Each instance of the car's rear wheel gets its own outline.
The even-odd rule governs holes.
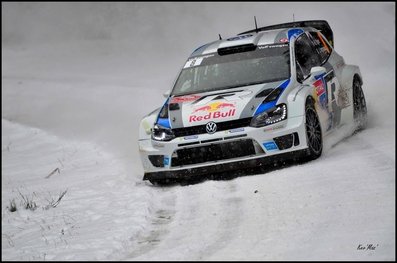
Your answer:
[[[367,122],[367,110],[365,98],[362,88],[361,84],[358,78],[355,78],[353,82],[353,114],[354,120],[356,127],[355,131],[358,131],[366,128]]]
[[[308,152],[307,160],[312,160],[316,159],[321,156],[323,147],[322,133],[320,124],[317,113],[315,109],[313,99],[309,98],[306,103],[305,109],[306,125],[305,123],[306,129],[306,135],[308,147],[307,154]]]

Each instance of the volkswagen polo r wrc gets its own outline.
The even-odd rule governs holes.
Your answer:
[[[164,105],[141,120],[139,136],[139,149],[144,171],[144,179],[154,183],[165,183],[170,179],[181,179],[226,171],[263,165],[271,157],[287,158],[298,153],[304,154],[304,159],[311,160],[318,158],[322,153],[324,138],[337,128],[347,124],[354,124],[355,130],[363,129],[366,124],[367,108],[362,88],[363,80],[358,66],[345,64],[344,59],[334,49],[333,33],[328,23],[323,20],[312,20],[287,23],[253,29],[230,38],[217,40],[197,48],[188,58],[165,101]]]

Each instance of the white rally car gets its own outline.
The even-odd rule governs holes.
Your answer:
[[[224,39],[220,39],[197,48],[187,60],[163,106],[142,119],[140,127],[139,148],[145,174],[143,179],[154,183],[165,183],[170,179],[179,179],[237,169],[266,165],[271,158],[288,158],[292,156],[303,156],[310,160],[318,158],[322,154],[323,139],[335,129],[347,124],[355,124],[356,129],[362,129],[366,126],[367,112],[362,85],[362,77],[358,66],[345,64],[344,59],[334,50],[333,33],[328,23],[322,20],[294,22],[258,28]]]

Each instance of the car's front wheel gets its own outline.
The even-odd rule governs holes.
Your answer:
[[[308,147],[308,152],[307,160],[312,160],[316,159],[321,156],[323,147],[322,133],[320,124],[319,119],[317,113],[315,109],[313,100],[309,98],[306,103],[305,109],[306,125],[305,123],[306,129],[306,136]]]

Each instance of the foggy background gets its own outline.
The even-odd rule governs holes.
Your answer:
[[[166,2],[98,3],[34,3],[2,2],[2,87],[2,96],[2,116],[8,119],[49,130],[63,136],[89,138],[108,146],[128,160],[137,160],[137,131],[140,119],[163,103],[162,93],[171,88],[174,80],[188,56],[199,46],[217,39],[219,34],[226,38],[247,30],[254,28],[254,14],[257,18],[258,27],[292,21],[294,15],[295,21],[318,19],[327,20],[333,30],[336,51],[343,56],[347,64],[359,64],[364,80],[364,89],[369,110],[369,127],[384,125],[394,129],[395,93],[395,4],[390,2],[380,3],[359,2],[311,3],[258,3],[227,2],[213,3],[170,3]],[[53,81],[53,94],[43,103],[49,90],[41,90],[41,81]],[[15,97],[15,87],[21,87],[20,93]],[[31,98],[29,105],[22,103],[27,97]],[[22,76],[29,79],[12,83]],[[373,106],[383,104],[379,112]],[[7,91],[8,87],[13,89],[12,93]],[[65,80],[73,85],[65,85]],[[16,60],[20,56],[24,59]]]
[[[154,2],[144,3],[140,2],[120,3],[95,2],[91,3],[24,3],[2,3],[2,45],[26,44],[43,44],[79,40],[94,40],[103,39],[115,41],[126,40],[131,41],[131,53],[136,55],[142,53],[136,49],[147,51],[154,57],[166,51],[181,54],[177,59],[184,60],[187,55],[198,46],[217,39],[219,33],[224,37],[231,36],[254,27],[253,15],[257,17],[258,27],[291,21],[294,15],[296,21],[302,20],[321,19],[327,20],[334,31],[336,47],[342,49],[355,46],[356,54],[344,54],[347,60],[354,64],[360,61],[358,51],[364,47],[373,48],[380,45],[380,50],[373,50],[367,54],[369,59],[376,59],[372,62],[384,62],[379,57],[385,54],[381,44],[394,43],[395,32],[389,30],[395,23],[395,4],[378,2],[374,3],[367,2],[311,3],[285,3],[281,2],[273,3],[250,3],[228,2],[214,3]]]

